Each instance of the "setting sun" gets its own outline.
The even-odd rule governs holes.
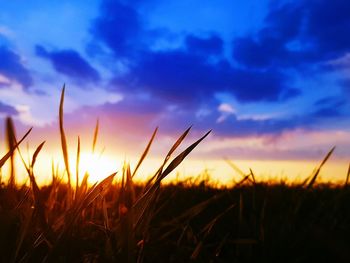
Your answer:
[[[108,176],[120,170],[121,164],[111,157],[100,154],[88,152],[83,152],[80,154],[79,171],[79,181],[83,180],[82,179],[86,172],[90,175],[88,181],[92,184],[100,181],[104,179]],[[70,158],[70,162],[72,175],[73,175],[71,180],[75,182],[76,166],[76,161],[75,156],[74,158]]]

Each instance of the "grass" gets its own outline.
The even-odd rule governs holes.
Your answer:
[[[182,183],[162,185],[162,180],[172,172],[205,138],[209,132],[189,146],[182,152],[173,158],[172,157],[189,133],[191,128],[187,129],[172,146],[154,176],[142,185],[133,183],[133,178],[147,156],[158,130],[156,128],[133,171],[127,162],[119,173],[110,175],[102,181],[93,185],[88,185],[88,173],[79,181],[80,139],[78,138],[75,175],[77,184],[73,185],[71,179],[75,171],[70,171],[67,141],[65,137],[63,115],[64,92],[63,88],[59,112],[59,121],[62,150],[66,169],[63,175],[53,165],[51,185],[41,187],[37,185],[34,170],[36,160],[44,146],[45,141],[39,144],[30,161],[25,161],[21,153],[19,146],[29,134],[31,129],[17,142],[13,121],[8,118],[6,128],[8,152],[0,161],[0,168],[8,161],[13,163],[14,154],[18,153],[28,174],[30,185],[17,185],[15,178],[15,168],[11,169],[9,180],[0,184],[0,262],[203,262],[350,262],[350,254],[348,248],[350,244],[350,189],[348,185],[350,167],[344,186],[335,186],[318,184],[317,179],[319,172],[334,150],[330,151],[312,175],[303,183],[288,185],[282,183],[276,184],[259,182],[252,171],[248,174],[243,174],[233,163],[228,161],[231,166],[242,175],[242,179],[230,188],[214,188],[205,181],[196,184]],[[97,122],[91,151],[95,151],[99,127]]]

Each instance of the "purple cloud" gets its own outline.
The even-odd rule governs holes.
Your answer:
[[[100,80],[100,76],[97,70],[92,67],[79,53],[71,49],[54,51],[48,51],[43,47],[40,44],[35,47],[36,54],[39,56],[49,60],[52,64],[56,71],[73,79],[79,81],[96,83]]]
[[[27,88],[33,84],[33,80],[31,75],[29,71],[23,64],[19,55],[7,47],[5,46],[0,46],[0,75],[2,75],[9,80],[12,81],[18,82],[20,84],[25,88]],[[0,81],[0,87],[8,84],[5,83],[1,83]]]

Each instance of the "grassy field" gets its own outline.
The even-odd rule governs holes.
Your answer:
[[[24,186],[15,189],[8,185],[2,185],[0,191],[0,230],[1,262],[186,262],[190,261],[205,262],[349,262],[350,258],[350,188],[321,185],[308,189],[304,186],[271,185],[259,183],[253,184],[248,182],[230,189],[217,189],[209,187],[204,182],[199,185],[169,185],[158,188],[157,193],[144,198],[145,186],[132,185],[128,182],[112,183],[108,180],[93,189],[80,189],[76,195],[67,185],[55,182],[51,185],[41,188],[35,195],[32,189]]]
[[[185,138],[190,129],[186,130],[173,145],[153,177],[141,185],[133,183],[133,178],[147,155],[157,131],[152,136],[136,167],[132,171],[129,164],[125,163],[123,170],[92,186],[88,184],[88,174],[79,179],[80,142],[76,152],[76,171],[71,171],[67,143],[63,126],[63,111],[64,93],[63,89],[60,107],[60,126],[62,150],[65,163],[65,173],[61,174],[53,166],[51,183],[47,186],[38,186],[33,169],[44,143],[40,144],[30,160],[24,161],[19,146],[30,130],[20,140],[16,139],[14,126],[11,119],[7,119],[6,132],[9,151],[0,161],[0,167],[8,162],[11,168],[9,179],[0,183],[0,262],[206,262],[350,262],[350,189],[348,185],[349,173],[344,185],[317,184],[317,178],[322,167],[334,150],[330,151],[312,175],[305,181],[297,184],[271,183],[258,182],[253,172],[241,174],[243,179],[230,188],[214,188],[205,181],[195,184],[182,183],[166,185],[162,185],[162,180],[173,171],[198,144],[207,136],[209,132],[173,158],[175,151]],[[30,185],[20,185],[16,183],[14,157],[15,152],[20,155],[28,175]],[[92,145],[94,150],[98,134],[97,124]]]

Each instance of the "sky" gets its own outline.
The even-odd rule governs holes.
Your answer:
[[[58,142],[58,109],[60,93],[64,82],[66,86],[65,115],[65,128],[75,145],[77,135],[91,137],[97,117],[100,121],[102,142],[107,149],[126,155],[140,154],[156,126],[160,128],[153,155],[161,155],[186,128],[193,124],[191,139],[197,138],[209,130],[213,130],[210,136],[195,152],[196,158],[211,159],[229,158],[243,160],[317,160],[322,158],[332,146],[336,145],[335,158],[345,161],[350,160],[350,2],[345,0],[272,1],[262,0],[231,1],[227,0],[178,0],[174,1],[142,0],[131,1],[111,0],[72,1],[64,0],[42,1],[0,0],[0,123],[7,115],[14,118],[19,133],[33,126],[32,142],[37,143],[43,140]]]

